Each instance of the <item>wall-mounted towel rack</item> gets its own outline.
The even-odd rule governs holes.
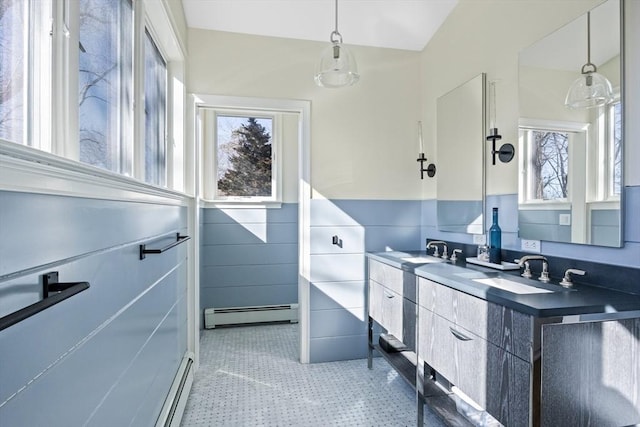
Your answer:
[[[147,254],[159,254],[164,252],[190,239],[190,236],[183,236],[179,234],[181,233],[176,233],[176,241],[160,249],[147,249],[145,244],[141,244],[139,252],[140,254],[140,260],[144,260]]]
[[[1,331],[26,319],[66,299],[89,288],[90,284],[87,282],[80,282],[58,283],[58,272],[51,272],[42,275],[43,291],[43,299],[35,303],[0,318],[0,331]]]

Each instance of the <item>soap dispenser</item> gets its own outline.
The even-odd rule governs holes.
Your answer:
[[[501,229],[498,223],[498,208],[494,206],[493,211],[493,221],[491,226],[489,230],[489,262],[491,263],[501,265]]]

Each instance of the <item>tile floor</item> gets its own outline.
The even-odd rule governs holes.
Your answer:
[[[195,377],[182,422],[182,427],[223,426],[416,426],[415,396],[413,391],[382,358],[375,358],[373,371],[366,368],[366,359],[314,364],[302,364],[298,362],[298,325],[276,324],[207,330],[201,334],[201,366]],[[425,407],[425,425],[436,427],[445,425]]]

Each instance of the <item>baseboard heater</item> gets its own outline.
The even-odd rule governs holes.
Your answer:
[[[193,369],[194,354],[189,352],[184,357],[178,370],[155,425],[155,427],[179,427],[193,382],[194,367]]]
[[[212,329],[220,325],[232,325],[252,323],[275,322],[287,321],[294,323],[298,323],[298,304],[288,304],[284,305],[249,306],[245,307],[213,308],[209,308],[205,309],[205,329]]]

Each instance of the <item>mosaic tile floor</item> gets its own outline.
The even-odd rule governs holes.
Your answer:
[[[367,370],[366,359],[314,364],[302,364],[298,362],[298,325],[277,324],[208,330],[201,334],[201,366],[195,377],[182,422],[181,427],[227,426],[416,426],[415,393],[382,358],[374,359],[374,370]],[[425,407],[425,425],[436,427],[445,425]]]

